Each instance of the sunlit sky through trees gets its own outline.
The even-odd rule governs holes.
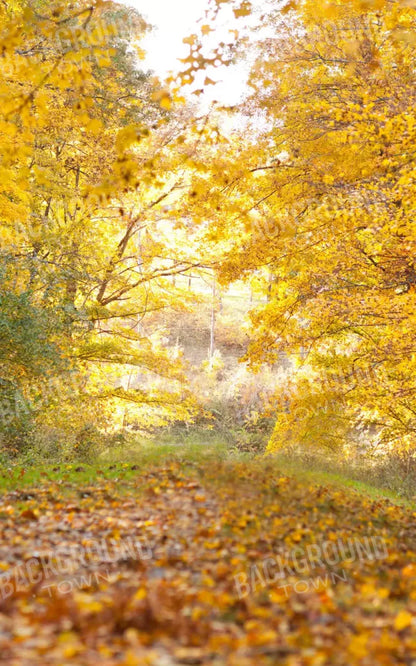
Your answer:
[[[208,0],[177,0],[173,2],[169,0],[130,0],[125,3],[135,7],[154,28],[150,35],[145,40],[143,45],[147,52],[146,65],[155,72],[158,76],[163,77],[169,72],[177,69],[181,66],[178,59],[186,56],[188,52],[188,46],[182,40],[196,31],[198,21],[203,20],[205,11],[208,5]],[[209,87],[205,90],[205,99],[210,100],[217,100],[225,104],[233,104],[239,101],[244,90],[247,76],[247,67],[241,63],[232,67],[213,70],[213,78],[219,83],[215,86]],[[213,43],[229,38],[228,29],[237,27],[230,8],[224,10],[216,32],[213,36]]]

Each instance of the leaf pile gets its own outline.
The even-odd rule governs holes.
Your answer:
[[[80,485],[63,473],[61,481],[46,479],[41,487],[7,491],[0,501],[0,588],[0,663],[15,665],[77,664],[81,665],[202,664],[315,666],[416,664],[416,512],[385,501],[372,501],[352,492],[306,484],[281,475],[271,464],[223,462],[204,464],[170,462],[161,467],[128,470],[114,478],[104,469],[89,485]],[[285,581],[265,582],[263,560],[321,544],[367,538],[382,539],[387,550],[384,558],[354,558],[336,565],[346,572],[346,579],[319,585],[295,584],[328,574],[328,564],[305,573],[287,571]],[[52,554],[67,553],[67,560],[92,543],[105,543],[113,555],[110,561],[81,557],[70,574],[52,568],[46,573],[40,562],[54,562]],[[252,582],[250,593],[239,598],[235,577],[245,573]],[[125,543],[141,543],[146,556],[134,558]],[[33,583],[23,576],[30,560]],[[43,571],[42,580],[37,580],[35,572]],[[6,583],[14,580],[12,594]]]

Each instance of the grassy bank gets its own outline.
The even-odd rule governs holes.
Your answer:
[[[408,475],[404,475],[397,460],[387,459],[375,463],[370,461],[348,462],[338,457],[325,456],[317,452],[288,452],[266,457],[262,454],[242,452],[221,440],[216,433],[208,433],[205,440],[192,433],[181,444],[177,441],[139,441],[126,447],[117,447],[107,450],[98,458],[88,463],[76,460],[67,462],[49,464],[43,460],[31,458],[3,462],[0,474],[0,491],[40,486],[59,482],[63,485],[93,485],[112,480],[128,481],[143,470],[173,463],[182,465],[184,469],[196,467],[210,468],[219,463],[250,462],[256,469],[275,470],[276,475],[284,474],[304,482],[349,489],[372,499],[387,499],[397,504],[416,508],[416,475],[411,468]]]

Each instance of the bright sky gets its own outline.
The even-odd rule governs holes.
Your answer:
[[[189,47],[183,43],[182,39],[196,31],[198,20],[203,18],[209,0],[122,0],[127,4],[136,8],[145,19],[149,23],[155,27],[152,33],[142,44],[147,53],[146,65],[153,70],[162,78],[171,70],[176,70],[182,65],[176,60],[189,54]],[[233,104],[238,102],[244,88],[246,76],[246,67],[241,66],[225,67],[215,70],[215,80],[221,81],[217,85],[207,88],[207,98],[216,99],[225,104]],[[218,40],[229,40],[228,29],[237,27],[231,15],[221,30]],[[210,77],[214,78],[211,72]]]

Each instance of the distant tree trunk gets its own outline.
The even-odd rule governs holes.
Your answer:
[[[214,276],[212,292],[212,301],[211,322],[210,341],[209,360],[212,361],[214,355],[215,349],[215,334],[216,314],[215,309],[216,311],[216,280]]]
[[[123,428],[126,428],[128,424],[128,407],[126,406],[124,410],[123,419]],[[130,371],[129,373],[127,385],[127,390],[130,390],[132,382],[133,376],[133,371]]]
[[[267,302],[270,302],[271,298],[273,281],[274,281],[274,277],[272,272],[270,272],[269,275],[269,280],[267,298]]]

